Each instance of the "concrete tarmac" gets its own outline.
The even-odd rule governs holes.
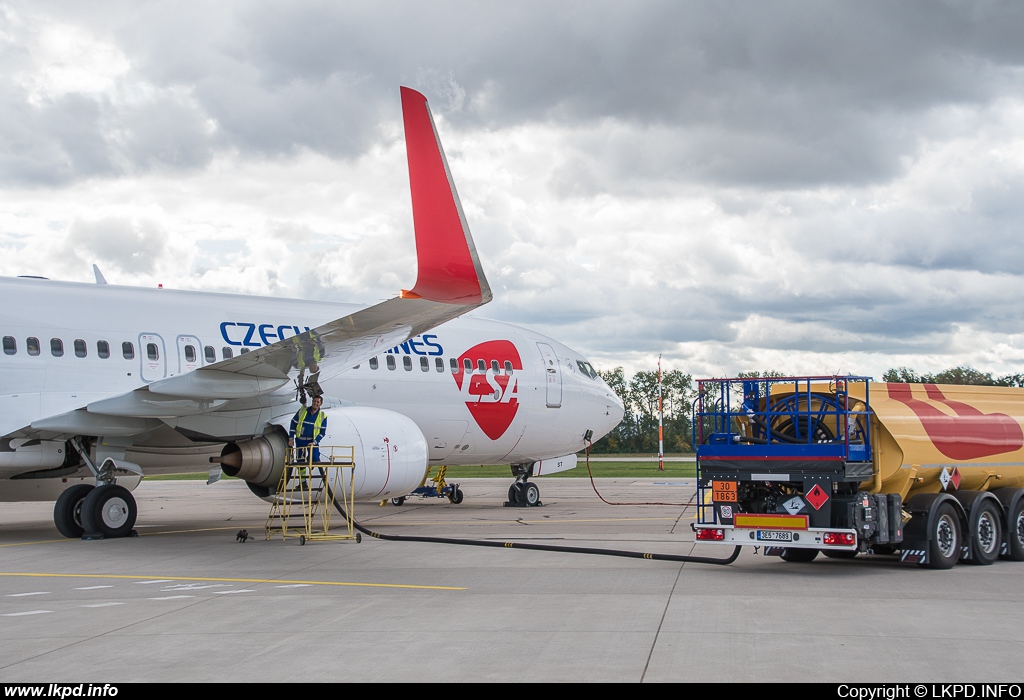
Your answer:
[[[263,538],[268,506],[249,494],[244,484],[158,481],[139,485],[139,538],[96,541],[67,540],[56,534],[50,503],[0,503],[0,682],[340,682],[582,681],[587,682],[1021,682],[1024,647],[1024,564],[1007,562],[934,571],[901,564],[894,557],[872,556],[798,564],[756,554],[749,547],[729,566],[521,550],[379,540],[308,542]],[[539,479],[543,508],[502,508],[511,479],[464,480],[465,502],[413,498],[401,507],[357,503],[356,518],[370,529],[387,534],[406,534],[726,557],[730,548],[694,544],[692,531],[694,481],[598,479],[598,489],[607,501],[664,505],[611,505],[603,503],[585,479]],[[244,528],[255,538],[240,544],[235,535]]]

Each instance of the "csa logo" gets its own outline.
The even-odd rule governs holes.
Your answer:
[[[473,418],[489,439],[497,440],[507,431],[519,408],[517,386],[518,374],[524,369],[515,345],[505,340],[496,340],[479,344],[469,349],[458,358],[459,370],[452,375]],[[510,362],[513,369],[511,375],[505,372],[505,361]],[[464,367],[467,359],[473,369],[468,371]],[[495,372],[491,362],[496,360],[499,370]],[[482,359],[485,369],[480,369],[479,364]]]

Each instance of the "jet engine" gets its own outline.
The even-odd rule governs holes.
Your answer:
[[[417,425],[405,416],[389,410],[364,407],[323,408],[327,418],[327,430],[321,443],[321,452],[325,457],[330,453],[329,446],[350,446],[354,448],[355,469],[353,486],[355,498],[381,499],[406,495],[419,486],[425,477],[428,466],[427,442]],[[214,462],[220,462],[225,474],[245,480],[256,495],[266,498],[272,494],[280,482],[287,452],[287,431],[290,425],[290,417],[283,417],[274,421],[275,428],[261,437],[226,444],[220,457],[210,458]]]

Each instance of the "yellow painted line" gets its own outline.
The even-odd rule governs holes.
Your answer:
[[[64,541],[68,541],[65,537],[60,539],[36,541],[21,542],[15,543],[0,544],[0,548],[7,547],[12,547],[32,545],[51,543],[54,543]]]
[[[136,580],[191,581],[204,582],[253,583],[282,584],[301,584],[327,586],[390,588],[425,590],[468,590],[464,587],[353,582],[275,579],[204,577],[187,577],[154,575],[148,576],[104,574],[83,574],[32,572],[0,572],[0,577],[62,578],[109,579]]]
[[[668,521],[674,522],[678,519],[674,517],[647,517],[645,518],[605,518],[560,520],[556,519],[532,520],[487,520],[465,521],[405,521],[399,522],[379,520],[371,523],[363,522],[363,526],[369,529],[380,528],[396,528],[414,526],[433,526],[466,525],[478,526],[483,525],[546,524],[597,523]]]

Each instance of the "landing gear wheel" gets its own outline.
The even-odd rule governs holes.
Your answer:
[[[859,552],[856,550],[821,550],[825,557],[837,559],[852,559],[856,557]]]
[[[405,497],[396,497],[391,499],[391,504],[397,507],[403,505],[405,501]]]
[[[70,538],[81,538],[84,533],[81,516],[82,503],[95,487],[88,484],[77,484],[63,491],[55,503],[53,516],[55,525],[61,535]]]
[[[781,558],[785,561],[790,562],[807,563],[812,561],[817,557],[819,550],[815,549],[789,548],[784,548],[781,554]]]
[[[951,504],[943,503],[937,509],[932,527],[931,539],[928,543],[928,552],[927,561],[924,566],[935,569],[948,569],[953,567],[960,558],[961,531],[959,517]]]
[[[970,525],[971,550],[972,554],[971,562],[977,565],[990,565],[998,558],[1002,542],[1002,537],[1000,513],[991,501],[987,501],[979,506],[974,518]]]
[[[522,485],[521,494],[522,502],[526,505],[532,507],[537,505],[540,502],[539,489],[533,482],[526,482]]]
[[[456,485],[449,494],[449,499],[452,504],[458,504],[462,503],[464,499],[464,495],[460,488]]]
[[[520,493],[520,489],[518,488],[518,484],[514,483],[509,487],[508,496],[508,501],[514,504],[518,504],[522,503]]]
[[[1009,547],[1009,551],[1005,558],[1015,561],[1024,561],[1024,498],[1021,498],[1011,512],[1008,520],[1009,526],[1007,537]]]
[[[98,533],[108,538],[124,537],[130,535],[137,519],[137,506],[134,498],[126,488],[114,484],[97,486],[86,496],[81,506],[81,520],[85,535]]]

